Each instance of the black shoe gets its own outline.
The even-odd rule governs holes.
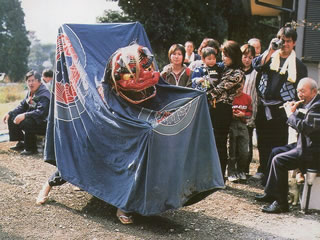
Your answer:
[[[274,201],[271,205],[267,206],[265,206],[262,208],[262,212],[269,213],[282,213],[289,212],[289,208],[288,204],[280,204],[276,201]]]
[[[27,156],[29,156],[37,153],[37,151],[29,151],[25,150],[21,152],[20,155]]]
[[[265,193],[263,194],[258,194],[255,196],[255,200],[259,202],[267,202],[272,203],[274,200],[275,199]]]
[[[15,146],[10,148],[12,150],[16,151],[20,151],[24,150],[24,143],[19,141]]]

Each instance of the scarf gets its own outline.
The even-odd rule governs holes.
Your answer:
[[[295,83],[296,81],[296,54],[294,50],[292,50],[291,53],[285,61],[280,71],[281,76],[282,75],[288,72],[288,78],[287,80],[292,83]],[[271,56],[271,60],[270,69],[278,72],[279,71],[280,63],[280,50],[276,50]]]

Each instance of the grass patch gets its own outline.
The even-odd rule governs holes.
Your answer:
[[[3,116],[7,113],[12,110],[16,107],[17,107],[20,102],[20,100],[17,101],[8,103],[0,103],[0,118],[1,118],[0,120],[2,121]]]
[[[20,83],[22,84],[12,84],[0,87],[0,104],[14,102],[18,100],[21,101],[25,96],[25,84],[24,84]]]
[[[26,95],[25,86],[25,84],[21,83],[17,84],[7,84],[4,86],[0,86],[0,119],[2,122],[2,117],[8,112],[14,109]]]

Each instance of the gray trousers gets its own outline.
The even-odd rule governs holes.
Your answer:
[[[245,123],[239,120],[235,119],[233,119],[230,126],[229,137],[229,151],[228,170],[228,174],[229,176],[236,173],[242,172],[246,172],[247,165],[249,152],[249,138],[248,129]]]

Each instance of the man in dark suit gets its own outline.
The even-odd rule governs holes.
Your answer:
[[[310,78],[302,78],[297,87],[298,96],[301,101],[295,102],[288,102],[284,104],[284,107],[289,120],[286,122],[298,132],[298,139],[297,143],[293,143],[285,146],[274,148],[270,155],[268,167],[269,169],[268,177],[265,183],[264,194],[256,195],[255,200],[269,202],[272,204],[262,208],[262,212],[273,213],[289,212],[289,209],[287,200],[288,188],[288,171],[298,168],[304,172],[308,168],[312,168],[319,169],[320,165],[320,96],[317,92],[317,85],[316,81]]]

